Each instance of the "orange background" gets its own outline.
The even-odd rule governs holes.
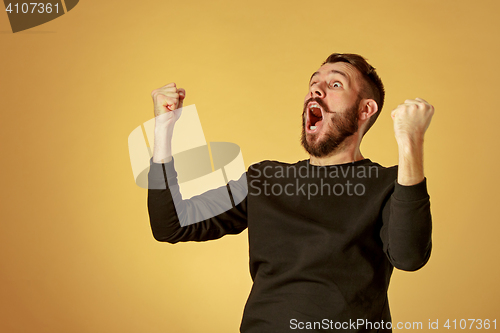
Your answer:
[[[386,166],[398,163],[390,111],[407,98],[424,97],[437,108],[426,137],[425,162],[434,219],[433,252],[430,262],[418,273],[394,272],[389,296],[394,322],[440,320],[479,318],[499,321],[500,296],[498,255],[500,251],[498,207],[500,189],[498,166],[500,49],[497,1],[333,1],[165,1],[153,0],[137,2],[84,0],[60,18],[24,32],[12,34],[6,13],[0,13],[1,198],[0,235],[0,332],[237,332],[249,288],[247,233],[210,242],[171,245],[156,242],[151,235],[146,204],[147,192],[134,184],[126,140],[133,129],[154,116],[150,91],[172,81],[187,90],[186,105],[196,104],[207,140],[239,143],[246,165],[268,158],[290,162],[306,158],[299,143],[301,110],[310,76],[331,52],[349,52],[363,54],[379,71],[388,92],[384,111],[361,145],[364,155]]]

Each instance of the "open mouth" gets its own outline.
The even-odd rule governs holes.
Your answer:
[[[310,133],[312,133],[318,131],[322,124],[323,117],[323,113],[321,108],[317,103],[313,102],[308,105],[307,110],[307,114],[306,131]]]

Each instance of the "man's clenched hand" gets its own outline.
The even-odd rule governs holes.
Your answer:
[[[399,145],[410,144],[416,144],[423,143],[424,135],[431,121],[431,119],[434,113],[434,107],[424,100],[420,98],[417,98],[413,100],[407,100],[402,104],[399,105],[392,111],[391,116],[394,122],[394,128],[396,139]]]
[[[170,112],[182,108],[183,102],[186,94],[184,89],[176,87],[176,84],[172,82],[160,88],[154,90],[151,94],[153,99],[154,105],[154,113],[157,121],[164,122],[171,120],[176,121],[180,115],[179,112]]]

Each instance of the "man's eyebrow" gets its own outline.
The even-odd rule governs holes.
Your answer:
[[[349,81],[349,79],[348,75],[344,72],[337,70],[331,70],[328,74],[332,73],[337,74],[339,74],[343,76]],[[317,72],[314,72],[316,73],[313,73],[310,79],[310,82],[313,78],[313,77],[321,73]]]
[[[310,79],[311,82],[312,78],[318,74],[320,73],[318,72],[314,72],[316,73],[313,73]]]

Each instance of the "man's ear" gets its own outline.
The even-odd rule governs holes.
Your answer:
[[[362,99],[360,107],[359,120],[367,120],[377,112],[378,112],[378,106],[375,100],[371,99]]]

